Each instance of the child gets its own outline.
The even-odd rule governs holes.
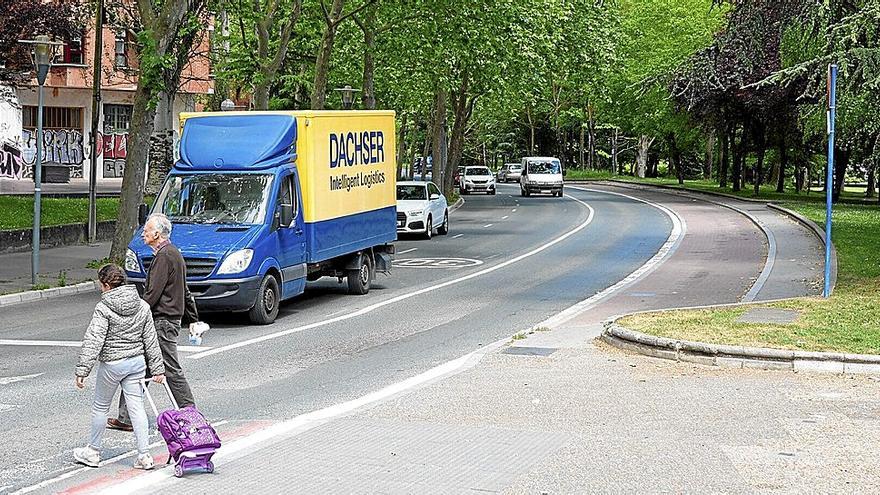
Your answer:
[[[84,386],[84,380],[98,361],[95,394],[91,415],[91,430],[89,442],[85,447],[74,449],[74,458],[80,463],[97,468],[101,459],[100,453],[101,439],[111,402],[118,387],[121,386],[129,409],[137,444],[138,456],[134,464],[135,469],[153,469],[154,462],[148,451],[149,440],[147,415],[144,408],[141,381],[146,374],[147,364],[155,382],[160,383],[164,381],[164,366],[149,305],[141,299],[135,287],[127,284],[125,274],[119,266],[109,263],[97,271],[103,297],[97,305],[91,322],[85,334],[75,374],[75,386],[81,390]]]

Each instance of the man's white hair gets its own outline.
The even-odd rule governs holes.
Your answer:
[[[149,216],[146,223],[153,222],[154,227],[159,234],[161,238],[167,239],[170,238],[171,233],[172,229],[172,224],[165,214],[159,213],[154,213]]]

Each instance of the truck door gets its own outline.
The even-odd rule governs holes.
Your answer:
[[[293,170],[290,174],[283,176],[281,180],[276,211],[286,211],[283,207],[292,208],[292,216],[279,213],[278,227],[275,233],[277,237],[278,248],[276,252],[278,261],[282,268],[283,285],[282,290],[282,298],[288,298],[302,293],[305,287],[306,275],[305,251],[306,247],[305,237],[303,229],[303,220],[301,204],[301,197],[297,172]]]

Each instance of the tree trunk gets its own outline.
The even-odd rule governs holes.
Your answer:
[[[706,142],[705,159],[703,169],[703,178],[709,181],[712,177],[714,159],[715,155],[716,135],[715,129],[714,128],[709,131]]]
[[[372,110],[376,109],[375,86],[375,64],[374,57],[376,50],[376,35],[375,31],[376,17],[376,6],[374,3],[364,11],[364,22],[357,21],[364,34],[364,65],[363,76],[362,103],[363,109]]]
[[[446,137],[447,119],[447,92],[445,88],[436,88],[435,93],[432,132],[432,179],[438,183],[438,175],[442,173],[446,164],[445,159],[448,149],[448,145]],[[446,191],[444,186],[441,182],[441,187],[444,187],[444,195],[451,191]]]
[[[757,154],[757,158],[755,164],[753,177],[754,195],[755,197],[759,197],[760,193],[760,187],[762,184],[764,176],[764,171],[763,167],[766,148],[766,128],[763,123],[759,122],[755,124],[755,141]]]
[[[595,123],[592,104],[588,104],[586,110],[588,118],[588,160],[587,165],[589,170],[595,170],[598,165],[596,159],[596,147],[595,142],[596,136],[595,127]]]
[[[124,174],[114,236],[110,253],[110,259],[119,261],[124,259],[126,249],[138,225],[137,220],[138,205],[142,203],[144,198],[144,182],[147,164],[150,137],[152,133],[156,111],[154,106],[150,105],[151,96],[148,88],[139,85],[135,94],[130,131],[127,140],[127,149],[126,166]]]
[[[683,174],[683,167],[681,161],[681,151],[677,145],[676,139],[674,134],[670,133],[667,137],[667,143],[670,149],[670,164],[676,175],[679,185],[684,185]]]
[[[786,177],[786,172],[788,165],[788,153],[786,140],[783,134],[779,148],[780,157],[776,188],[776,193],[784,193]]]
[[[744,165],[747,143],[747,132],[743,128],[739,134],[739,140],[736,139],[737,131],[734,127],[733,141],[732,145],[733,149],[733,161],[732,188],[734,192],[740,191],[742,187],[742,176]]]
[[[585,127],[583,123],[581,123],[580,128],[579,135],[578,158],[578,169],[584,169],[585,163],[585,153],[584,149],[585,141]]]
[[[654,138],[649,138],[649,136],[642,134],[639,138],[636,169],[636,176],[640,178],[645,178],[647,173],[649,154],[650,147],[654,140]]]
[[[428,155],[431,150],[431,146],[432,126],[431,128],[426,121],[425,138],[421,160],[420,167],[420,173],[421,175],[420,180],[425,181],[426,179],[426,173],[428,161],[427,162]]]
[[[315,74],[311,104],[311,109],[316,110],[323,110],[325,105],[327,86],[331,56],[339,19],[344,6],[345,0],[334,0],[330,11],[325,19],[325,28],[323,32],[316,61]]]
[[[274,2],[270,4],[265,12],[261,11],[262,7],[257,1],[254,5],[254,12],[264,15],[255,21],[258,72],[254,88],[254,109],[259,110],[268,110],[269,95],[270,89],[280,69],[284,64],[292,30],[299,20],[302,13],[302,0],[294,0],[290,18],[281,23],[279,39],[274,44],[271,39],[271,33],[275,28],[275,17],[278,13],[278,3]],[[270,57],[270,50],[271,46],[275,46],[275,52]]]
[[[848,149],[838,148],[835,152],[834,175],[834,181],[832,193],[832,199],[835,203],[839,201],[843,189],[846,171],[849,165],[850,157],[850,153]]]
[[[530,133],[529,148],[529,155],[535,155],[535,125],[533,117],[531,111],[531,106],[527,106],[526,109],[527,118],[529,126]]]
[[[725,128],[721,134],[721,143],[720,169],[718,174],[719,184],[720,188],[726,188],[730,162],[730,143],[731,145],[730,134],[728,128]]]
[[[397,156],[397,177],[401,180],[403,177],[403,165],[405,161],[406,142],[407,122],[407,113],[402,113],[397,141],[398,145]]]
[[[451,195],[453,191],[453,173],[460,162],[463,153],[465,134],[467,125],[473,113],[473,109],[476,102],[476,96],[468,96],[470,87],[469,75],[466,71],[462,77],[461,83],[453,98],[454,121],[452,131],[449,148],[449,160],[445,168],[446,173],[443,179],[444,194]]]
[[[872,164],[868,167],[867,180],[866,198],[873,198],[875,193],[876,185],[876,164]]]

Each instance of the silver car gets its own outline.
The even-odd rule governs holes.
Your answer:
[[[507,163],[502,166],[498,173],[498,181],[506,183],[509,182],[518,182],[520,179],[522,171],[522,165],[519,163]]]

